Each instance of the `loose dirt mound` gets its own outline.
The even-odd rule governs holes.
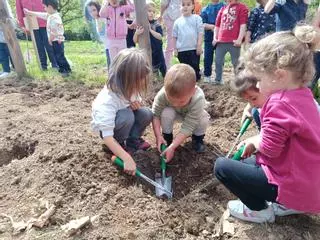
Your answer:
[[[8,220],[0,217],[0,239],[68,239],[60,227],[75,218],[99,215],[98,222],[82,230],[74,239],[316,239],[320,232],[318,217],[307,216],[295,216],[277,219],[276,225],[256,225],[235,221],[236,230],[233,236],[224,235],[214,238],[215,228],[225,208],[227,201],[234,198],[223,186],[205,187],[199,188],[212,178],[213,163],[220,151],[226,153],[237,133],[242,110],[245,104],[231,94],[227,87],[215,86],[202,86],[207,96],[208,110],[213,120],[206,134],[207,152],[197,155],[192,151],[189,142],[179,148],[175,157],[169,167],[168,173],[172,175],[174,180],[174,199],[170,201],[157,199],[152,188],[141,181],[123,174],[110,161],[110,155],[104,151],[99,137],[93,134],[89,127],[92,101],[100,90],[70,83],[57,85],[51,83],[19,82],[11,79],[0,83],[0,182],[0,212],[12,216],[15,221],[27,220],[40,215],[39,206],[39,199],[44,199],[57,205],[57,210],[50,220],[49,225],[42,229],[33,229],[15,236],[11,236],[11,226]],[[159,155],[154,148],[148,152],[139,152],[134,156],[142,170],[152,178],[159,169]],[[146,102],[150,104],[156,91],[161,87],[157,83]],[[154,143],[150,127],[144,137]],[[251,132],[256,132],[253,126]]]

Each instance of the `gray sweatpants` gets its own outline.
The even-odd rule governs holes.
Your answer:
[[[142,135],[147,126],[151,123],[153,116],[152,111],[148,108],[144,107],[134,111],[129,108],[122,109],[118,111],[116,115],[114,133],[114,137],[120,144],[129,138],[140,138]]]
[[[240,56],[241,48],[242,47],[236,47],[232,44],[234,43],[217,43],[216,49],[215,66],[215,75],[216,73],[215,81],[218,82],[222,82],[223,66],[224,68],[225,56],[227,52],[229,52],[231,56],[232,63],[234,68],[235,69],[238,63],[238,60]]]
[[[175,119],[176,120],[181,122],[183,119],[181,115],[175,111],[175,109],[171,107],[165,107],[161,114],[161,122],[162,132],[168,134],[172,133],[173,131],[173,127]],[[192,134],[198,136],[204,135],[209,124],[210,116],[205,110],[204,110],[199,118],[199,121],[197,127],[193,132]]]

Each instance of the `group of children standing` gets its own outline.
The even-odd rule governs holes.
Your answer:
[[[313,27],[306,25],[294,27],[297,21],[305,15],[305,2],[289,0],[280,3],[270,0],[251,12],[249,33],[246,32],[248,9],[245,5],[234,0],[229,0],[227,6],[214,1],[203,10],[202,15],[207,22],[203,27],[208,31],[214,30],[214,35],[206,34],[205,42],[213,41],[219,60],[227,51],[232,52],[236,59],[240,53],[240,47],[243,39],[250,43],[262,38],[247,49],[232,84],[235,91],[255,107],[261,108],[255,118],[259,124],[259,134],[243,141],[239,146],[244,145],[243,161],[236,161],[225,158],[219,158],[215,161],[214,174],[239,200],[230,201],[228,205],[231,215],[244,220],[258,223],[273,222],[276,216],[304,213],[320,213],[320,195],[318,191],[320,164],[319,160],[320,150],[320,116],[312,94],[307,86],[314,76],[315,70],[313,62],[313,55],[320,38],[320,32]],[[151,146],[142,137],[144,131],[151,121],[157,148],[167,161],[171,161],[178,146],[192,135],[192,148],[199,153],[205,151],[203,139],[211,116],[205,111],[206,100],[203,90],[197,86],[198,71],[190,61],[196,61],[201,52],[199,38],[201,38],[201,19],[191,13],[195,3],[191,0],[181,0],[182,16],[176,20],[173,26],[173,45],[177,52],[179,60],[183,62],[186,54],[190,58],[188,64],[180,63],[169,68],[164,78],[164,85],[155,96],[151,109],[144,106],[143,102],[152,70],[143,51],[133,48],[121,50],[111,62],[108,82],[93,102],[91,127],[99,133],[104,143],[112,152],[123,160],[125,171],[133,176],[137,167],[131,153],[139,149],[146,150]],[[290,31],[280,31],[265,37],[264,34],[273,30],[275,26],[282,28],[286,25],[281,22],[285,18],[281,14],[287,17],[287,25],[291,17],[296,20]],[[301,16],[284,14],[287,10],[287,6],[301,8]],[[160,40],[160,33],[155,26],[150,25],[150,36]],[[176,119],[182,122],[181,128],[174,138],[173,134],[173,126]],[[276,25],[272,24],[274,17],[265,15],[269,6],[276,14]],[[135,41],[143,31],[143,28],[137,28]],[[162,153],[160,147],[164,142],[168,148]],[[218,13],[213,23],[211,12]],[[259,18],[268,23],[261,28],[261,22]],[[150,20],[155,13],[151,12],[147,14]],[[190,37],[186,38],[183,33],[188,33]],[[238,61],[233,60],[236,67]]]

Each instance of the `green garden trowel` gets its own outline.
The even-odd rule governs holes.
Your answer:
[[[160,189],[168,198],[172,198],[172,192],[167,190],[167,189],[163,187],[164,186],[151,179],[142,173],[141,174],[140,170],[136,169],[136,171],[135,175],[142,178],[143,179],[147,182],[154,186],[156,189]],[[124,168],[124,164],[122,160],[118,157],[115,157],[115,160],[113,157],[112,159],[116,165],[123,169]]]
[[[156,196],[161,197],[161,198],[166,196],[168,199],[172,198],[172,178],[171,176],[169,177],[166,176],[166,164],[165,157],[161,156],[160,158],[161,172],[161,176],[158,175],[160,174],[156,174],[156,178],[155,179],[158,184],[162,185],[163,188],[167,190],[165,191],[164,192],[162,188],[157,188],[156,186]],[[161,152],[165,151],[166,147],[165,144],[161,144],[160,148]],[[170,191],[171,195],[166,194]]]

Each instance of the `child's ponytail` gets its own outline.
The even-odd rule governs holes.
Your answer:
[[[310,50],[314,51],[318,48],[320,47],[320,34],[313,26],[307,25],[303,25],[301,26],[297,26],[293,31],[293,33],[298,40],[303,43],[307,44],[310,49]]]

